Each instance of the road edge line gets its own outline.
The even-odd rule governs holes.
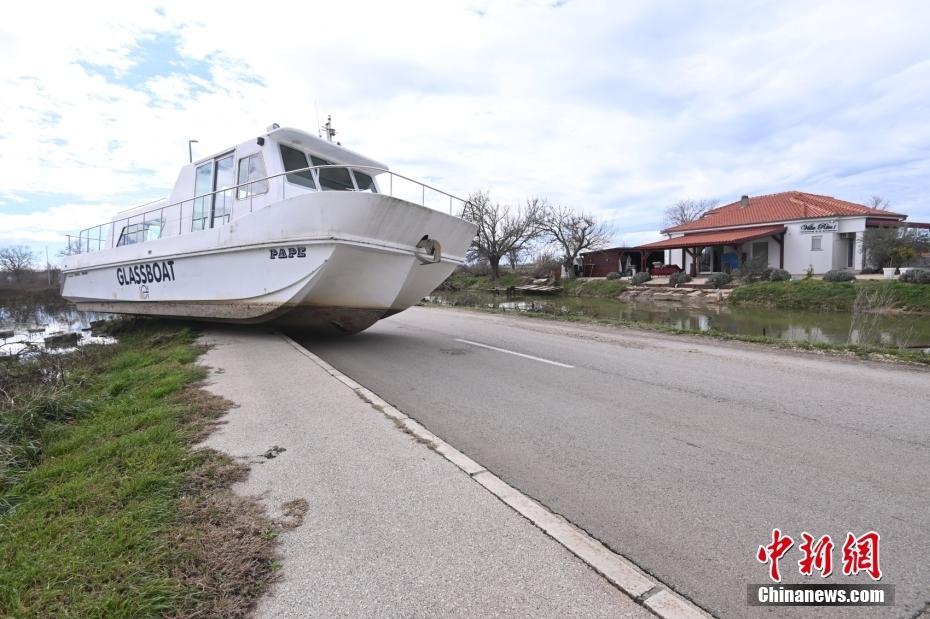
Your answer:
[[[461,470],[493,495],[536,526],[638,604],[664,619],[706,619],[713,616],[689,600],[669,589],[666,585],[643,571],[630,560],[613,551],[579,527],[507,483],[431,432],[421,424],[338,370],[285,334],[278,332],[279,336],[299,352],[346,386],[374,408],[396,423],[401,429],[427,445]]]

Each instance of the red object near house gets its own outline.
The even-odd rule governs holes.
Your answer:
[[[650,274],[654,276],[669,276],[673,274],[682,271],[680,267],[676,265],[662,265],[664,266],[656,267],[650,269]]]

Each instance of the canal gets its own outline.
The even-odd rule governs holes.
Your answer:
[[[717,331],[739,335],[764,336],[792,341],[803,341],[836,344],[863,344],[899,348],[930,349],[930,316],[910,314],[860,314],[732,307],[724,304],[708,304],[694,305],[671,301],[622,301],[610,298],[584,297],[544,297],[495,295],[483,292],[464,291],[450,292],[439,291],[423,300],[423,305],[459,306],[508,312],[545,314],[567,317],[588,317],[599,321],[621,323],[647,323],[695,331]]]
[[[17,302],[8,302],[0,307],[0,357],[23,355],[47,349],[63,352],[71,349],[75,346],[90,343],[111,343],[114,339],[94,334],[92,324],[99,320],[108,319],[110,315],[77,311],[72,304],[63,300],[59,302],[39,303],[29,301]],[[66,334],[75,334],[77,338],[60,338]]]

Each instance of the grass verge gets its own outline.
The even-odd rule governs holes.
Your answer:
[[[728,301],[735,305],[750,306],[754,305],[784,309],[793,309],[815,311],[851,311],[860,290],[872,291],[885,290],[893,308],[897,311],[919,313],[930,313],[930,285],[913,284],[891,281],[826,282],[812,279],[807,280],[780,282],[759,282],[743,285],[734,289]]]
[[[66,355],[46,355],[25,363],[4,363],[0,369],[0,551],[0,616],[38,617],[244,616],[275,575],[275,525],[257,504],[231,493],[229,484],[243,477],[246,469],[218,452],[192,447],[208,433],[229,403],[198,388],[205,371],[194,363],[199,354],[191,329],[147,321],[130,324],[113,347],[87,346]]]
[[[784,350],[809,351],[850,358],[851,357],[875,361],[891,361],[918,364],[930,366],[930,354],[914,350],[868,346],[851,344],[836,344],[802,341],[793,341],[761,336],[734,334],[713,329],[707,331],[684,329],[654,323],[630,321],[621,319],[606,319],[588,316],[559,314],[542,311],[517,313],[488,307],[456,307],[455,310],[475,311],[484,313],[514,315],[536,319],[604,325],[675,335],[701,336],[718,340],[733,341],[764,345]],[[421,307],[431,307],[425,304]]]
[[[450,276],[440,288],[447,290],[474,290],[505,289],[511,286],[518,286],[532,283],[533,278],[526,275],[503,271],[497,280],[492,280],[488,275],[475,275],[464,272],[457,272]],[[560,284],[563,288],[563,294],[573,296],[585,296],[608,297],[617,296],[627,288],[628,283],[618,280],[608,280],[599,278],[589,279],[563,279]]]
[[[532,282],[532,278],[523,274],[507,271],[502,269],[500,276],[495,280],[487,275],[476,275],[465,272],[458,272],[454,273],[444,281],[440,288],[451,290],[479,290],[507,288],[511,286],[524,285]]]

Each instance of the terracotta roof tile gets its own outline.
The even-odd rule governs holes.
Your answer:
[[[709,232],[687,234],[683,236],[670,238],[636,247],[642,250],[672,249],[686,247],[699,247],[721,245],[735,245],[751,240],[785,232],[786,228],[784,225],[774,226],[751,227]]]
[[[708,211],[702,218],[692,222],[668,228],[661,232],[679,232],[744,225],[760,224],[802,219],[844,216],[857,216],[887,217],[902,219],[907,216],[897,213],[876,209],[826,196],[795,191],[750,197],[748,206],[741,208],[741,200]]]

